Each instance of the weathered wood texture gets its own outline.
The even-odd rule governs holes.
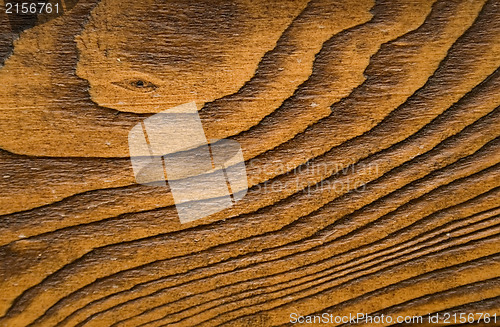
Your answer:
[[[433,312],[468,312],[500,313],[500,107],[500,0],[350,0],[238,1],[80,0],[59,17],[40,17],[24,30],[0,13],[0,149],[0,326],[272,326],[289,324],[291,313],[422,315]],[[249,190],[245,197],[230,208],[188,224],[180,224],[169,189],[135,184],[126,137],[133,126],[157,111],[196,100],[207,138],[228,138],[240,142],[246,162]]]

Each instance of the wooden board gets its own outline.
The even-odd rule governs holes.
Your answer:
[[[295,0],[261,1],[61,0],[62,12],[22,18],[0,11],[0,326],[271,326],[294,325],[291,317],[324,315],[337,318],[359,313],[397,317],[473,314],[471,325],[500,326],[500,2],[496,0]],[[131,162],[128,139],[131,129],[156,113],[194,100],[207,139],[230,139],[240,144],[245,162],[249,192],[234,205],[203,218],[181,225],[170,187],[137,184]],[[399,326],[396,321],[371,324],[360,320],[359,326]],[[424,320],[420,326],[458,326]],[[480,320],[480,314],[497,315],[497,322]]]

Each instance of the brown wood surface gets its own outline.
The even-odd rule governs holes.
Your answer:
[[[0,11],[0,326],[290,326],[290,313],[305,315],[362,313],[409,316],[436,313],[497,313],[497,322],[468,325],[500,326],[500,0],[241,0],[227,1],[96,0],[62,1],[65,11],[62,15],[38,15],[35,19],[16,20]],[[250,187],[244,198],[231,207],[194,222],[180,224],[169,188],[136,184],[131,165],[127,137],[131,128],[156,112],[195,100],[207,138],[228,138],[241,143]],[[421,326],[452,326],[427,322]]]

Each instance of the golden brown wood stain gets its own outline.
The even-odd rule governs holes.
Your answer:
[[[82,0],[58,18],[38,17],[39,24],[15,37],[4,12],[0,13],[0,55],[7,58],[0,70],[0,190],[0,326],[274,326],[290,324],[290,313],[346,315],[359,312],[392,315],[425,315],[429,313],[480,312],[500,315],[499,253],[500,157],[500,3],[495,0],[426,0],[196,1],[145,1]],[[152,114],[189,101],[196,101],[207,138],[228,138],[240,142],[246,163],[249,189],[245,197],[231,207],[194,222],[180,224],[169,188],[136,185],[130,162],[127,137],[131,128]]]

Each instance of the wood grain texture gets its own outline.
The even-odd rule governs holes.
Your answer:
[[[66,9],[61,16],[40,15],[27,26],[0,12],[0,281],[0,326],[292,326],[289,314],[338,316],[361,312],[374,315],[409,316],[439,313],[500,313],[500,4],[499,0],[325,0],[235,1],[84,0],[62,1]],[[246,196],[231,207],[204,218],[181,225],[169,187],[137,185],[129,158],[128,137],[131,128],[156,112],[195,100],[207,139],[229,138],[242,146],[249,188]],[[375,324],[363,323],[359,326],[408,326],[394,323]],[[500,326],[500,316],[496,323],[475,322],[474,326]],[[420,326],[451,326],[426,322]]]

